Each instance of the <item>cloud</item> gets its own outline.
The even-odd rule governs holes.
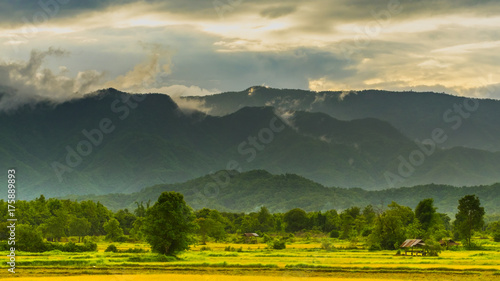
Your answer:
[[[290,14],[296,11],[297,7],[293,6],[277,6],[273,7],[267,8],[261,11],[260,14],[262,17],[266,17],[272,19],[273,19],[285,16]]]
[[[12,111],[26,104],[33,105],[42,101],[58,104],[70,100],[83,97],[84,95],[102,88],[114,87],[122,91],[144,93],[152,92],[169,94],[176,101],[183,110],[189,111],[198,110],[209,113],[209,109],[202,104],[179,98],[183,96],[195,96],[213,94],[218,90],[209,91],[195,86],[174,85],[166,86],[167,81],[165,80],[172,71],[172,64],[171,57],[174,52],[160,44],[139,43],[147,53],[146,59],[134,66],[132,70],[111,80],[105,80],[106,74],[95,70],[79,71],[75,77],[68,77],[69,69],[65,66],[59,66],[59,74],[43,65],[48,57],[68,57],[70,53],[62,49],[50,48],[45,51],[33,50],[28,61],[8,62],[0,62],[0,111]]]
[[[69,77],[65,75],[65,70],[61,73],[55,73],[51,70],[47,68],[43,68],[43,63],[47,57],[60,57],[70,55],[67,51],[60,49],[50,48],[46,51],[33,50],[28,61],[24,62],[20,61],[16,62],[0,62],[0,92],[4,92],[0,99],[0,111],[8,111],[13,110],[25,104],[33,104],[42,101],[50,101],[56,103],[80,97],[92,90],[98,85],[103,78],[103,74],[93,70],[79,72],[75,77]]]
[[[144,43],[140,42],[140,44],[148,53],[147,60],[135,66],[132,70],[121,76],[119,76],[113,80],[106,83],[105,87],[112,87],[117,88],[123,91],[131,91],[133,92],[141,90],[147,87],[151,87],[152,84],[156,83],[159,75],[166,76],[171,73],[171,59],[173,52],[169,49],[159,44]]]
[[[219,91],[215,90],[208,90],[195,86],[173,85],[160,88],[154,88],[146,89],[141,92],[146,93],[160,93],[168,95],[176,102],[182,112],[186,114],[190,114],[195,111],[199,111],[208,114],[211,112],[211,108],[205,105],[205,101],[203,100],[188,98],[190,97],[203,96],[216,94]]]
[[[52,54],[36,72],[37,84],[26,78],[26,84],[9,76],[12,71],[3,62],[3,92],[24,91],[28,88],[44,97],[42,83],[44,79],[59,82],[50,84],[69,90],[55,96],[76,97],[75,92],[91,91],[97,85],[135,92],[178,85],[195,92],[191,87],[222,91],[242,90],[252,85],[264,84],[277,88],[293,88],[317,90],[359,90],[368,88],[394,90],[432,90],[451,94],[497,96],[486,91],[474,91],[485,86],[477,80],[495,72],[500,59],[497,49],[500,36],[498,32],[500,4],[496,1],[450,0],[429,1],[315,0],[310,1],[288,0],[219,1],[232,6],[220,19],[212,1],[108,0],[69,1],[45,21],[36,26],[37,32],[27,37],[22,34],[23,16],[32,23],[33,16],[38,12],[52,14],[38,3],[52,3],[59,0],[36,0],[0,1],[0,45],[4,46],[1,56],[20,61],[22,55],[32,49],[48,50],[49,44],[71,50],[72,56]],[[390,14],[390,19],[384,20],[390,3],[401,3],[401,12]],[[383,21],[383,26],[368,36],[365,28]],[[58,71],[57,58],[63,58],[67,71]],[[499,76],[487,83],[493,85],[500,83]],[[138,40],[157,44],[150,44],[136,45]],[[144,52],[149,54],[144,60]],[[19,52],[13,52],[14,46]]]

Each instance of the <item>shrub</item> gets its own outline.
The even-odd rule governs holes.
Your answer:
[[[110,244],[105,250],[105,252],[112,252],[117,253],[118,251],[117,247],[113,244]]]
[[[321,248],[327,251],[331,251],[336,250],[336,249],[333,244],[329,239],[323,239],[321,243]]]
[[[368,249],[370,251],[378,251],[382,250],[382,249],[381,245],[377,243],[374,243],[370,245]],[[398,252],[400,253],[399,249]]]
[[[332,230],[330,233],[330,238],[339,238],[340,236],[340,232],[337,230]]]
[[[150,251],[148,250],[147,250],[140,248],[130,248],[126,250],[118,250],[118,252],[123,253],[146,253]]]
[[[212,249],[210,247],[206,246],[202,246],[200,249],[200,251],[211,251]]]
[[[499,231],[497,232],[493,235],[493,238],[495,242],[500,242],[500,231]]]
[[[426,241],[426,246],[425,244],[424,249],[428,256],[438,256],[440,252],[441,254],[442,249],[439,243],[430,241]]]
[[[128,258],[128,261],[133,262],[170,262],[175,261],[178,259],[172,256],[168,256],[159,254],[160,255],[151,255],[140,257],[142,256],[133,256]]]
[[[272,248],[278,250],[282,249],[286,249],[286,242],[283,240],[276,240],[272,242]]]
[[[272,238],[270,237],[266,234],[264,234],[262,238],[263,238],[264,243],[268,243]]]
[[[77,244],[73,242],[70,242],[63,244],[47,242],[45,244],[45,250],[48,251],[57,250],[63,252],[86,252],[97,251],[97,244],[93,242],[87,241],[83,244]]]

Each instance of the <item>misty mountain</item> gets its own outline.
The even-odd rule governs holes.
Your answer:
[[[412,140],[417,139],[421,141],[430,138],[434,129],[439,128],[443,129],[448,137],[447,141],[439,145],[445,148],[460,146],[492,151],[500,151],[500,101],[488,99],[473,99],[432,92],[396,92],[373,90],[342,92],[336,91],[316,92],[300,90],[278,89],[256,86],[240,92],[228,92],[209,96],[197,97],[190,97],[186,99],[202,102],[204,106],[210,109],[210,114],[219,115],[225,115],[236,111],[245,106],[271,106],[285,110],[293,110],[315,112],[322,112],[341,120],[351,120],[367,118],[376,118],[388,122]]]
[[[245,171],[264,169],[275,174],[294,173],[329,187],[358,187],[366,189],[376,189],[434,183],[459,186],[500,183],[500,174],[497,169],[500,164],[500,153],[461,147],[446,149],[436,148],[446,137],[444,131],[430,136],[432,142],[416,143],[387,122],[372,118],[345,121],[336,119],[325,113],[303,111],[285,112],[269,106],[241,108],[224,116],[214,116],[180,107],[168,96],[160,94],[132,95],[109,88],[79,99],[57,105],[41,103],[33,107],[27,106],[12,113],[0,113],[0,169],[17,168],[18,197],[30,199],[43,194],[48,197],[81,194],[131,193],[152,185],[182,182],[223,169]]]
[[[378,191],[367,191],[357,188],[350,189],[338,188],[329,188],[300,176],[292,174],[273,175],[263,170],[256,170],[240,173],[234,171],[221,171],[182,183],[156,185],[132,194],[112,194],[97,196],[92,195],[80,196],[68,196],[69,199],[98,201],[114,211],[127,208],[133,211],[137,206],[135,202],[154,203],[162,192],[169,191],[175,191],[183,194],[187,203],[196,210],[206,207],[222,211],[239,212],[247,212],[258,211],[261,206],[266,206],[271,212],[285,212],[294,208],[301,208],[307,211],[324,211],[332,209],[341,210],[354,206],[363,207],[369,204],[381,210],[393,201],[399,204],[415,208],[419,201],[428,198],[434,198],[438,212],[447,213],[451,215],[457,212],[458,200],[467,194],[476,194],[480,199],[488,214],[499,214],[500,208],[497,203],[500,198],[500,184],[485,186],[463,187],[454,187],[447,185],[425,185],[408,188],[401,188]],[[207,186],[213,186],[217,182],[217,188],[208,193],[203,192]]]

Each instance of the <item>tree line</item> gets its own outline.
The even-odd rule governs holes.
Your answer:
[[[93,249],[92,243],[103,237],[108,241],[117,242],[147,241],[155,252],[172,255],[189,248],[194,242],[204,244],[208,241],[225,242],[245,242],[241,235],[237,236],[229,234],[257,233],[266,240],[272,237],[287,237],[291,233],[311,232],[324,233],[330,237],[355,242],[363,239],[371,250],[383,249],[397,249],[405,239],[423,239],[430,245],[445,238],[451,238],[462,241],[466,247],[474,247],[471,239],[476,231],[492,236],[495,240],[500,242],[500,219],[484,223],[485,211],[476,195],[466,195],[457,202],[458,210],[453,220],[448,215],[438,212],[432,198],[421,200],[414,209],[393,202],[383,209],[370,205],[363,207],[351,207],[341,211],[333,210],[307,212],[299,208],[292,209],[284,213],[272,213],[263,205],[258,211],[246,213],[221,212],[217,210],[204,208],[195,211],[187,205],[182,194],[174,192],[163,192],[154,204],[150,202],[136,202],[136,208],[132,211],[125,209],[113,212],[99,202],[63,200],[53,198],[47,199],[42,195],[31,201],[16,201],[18,249],[28,251],[41,251],[53,249],[62,238],[72,236],[85,243],[79,250]],[[6,224],[7,218],[7,202],[0,200],[1,219],[0,228],[0,240],[6,241],[8,237]],[[68,251],[78,249],[75,245],[71,244]]]

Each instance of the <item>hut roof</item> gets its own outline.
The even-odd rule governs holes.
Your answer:
[[[401,244],[400,248],[409,248],[417,246],[425,246],[425,242],[420,239],[407,239]]]
[[[439,243],[443,246],[447,245],[448,246],[456,246],[460,245],[453,240],[451,239],[447,239],[449,240],[441,240]]]
[[[259,235],[255,233],[244,233],[244,236],[249,237],[259,237]]]

